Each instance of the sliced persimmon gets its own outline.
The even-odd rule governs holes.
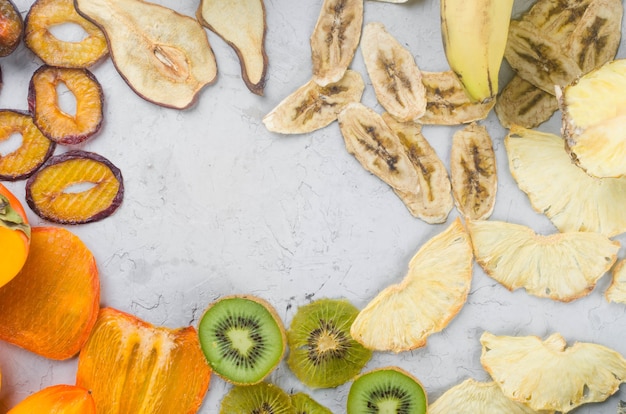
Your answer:
[[[56,227],[32,227],[30,249],[26,262],[18,275],[0,289],[0,339],[13,344],[50,359],[63,360],[76,355],[84,344],[96,320],[99,307],[100,286],[97,267],[93,255],[80,238],[64,228]]]
[[[24,38],[26,46],[48,65],[63,67],[80,68],[90,67],[108,55],[107,41],[102,31],[95,25],[78,14],[74,6],[73,0],[36,0],[30,8],[25,20]],[[66,24],[74,24],[80,26],[87,35],[79,41],[64,41],[55,36],[51,31],[53,27]]]
[[[24,266],[29,252],[31,228],[24,210],[18,199],[4,186],[0,183],[0,288],[14,278]]]
[[[7,412],[7,414],[31,414],[35,413],[58,414],[95,414],[97,413],[94,401],[90,391],[84,388],[73,385],[54,385],[43,389],[31,395]]]
[[[40,130],[36,127],[30,114],[19,111],[9,110],[0,110],[0,142],[7,141],[17,134],[21,136],[21,144],[14,150],[5,154],[0,153],[0,180],[14,181],[27,178],[35,172],[47,159],[51,157],[55,149],[56,144],[43,135]]]
[[[51,157],[37,172],[28,179],[26,186],[26,201],[33,211],[40,217],[53,222],[63,224],[80,224],[97,221],[107,217],[115,212],[122,202],[124,193],[123,180],[120,170],[107,159],[98,154],[79,150],[73,150]],[[75,189],[80,189],[82,184],[83,191],[71,191]]]
[[[44,65],[35,71],[30,81],[28,96],[29,109],[37,126],[46,137],[60,144],[67,145],[79,144],[96,134],[100,129],[103,117],[103,93],[101,85],[93,74],[89,70],[82,68],[64,68]],[[74,114],[67,113],[61,108],[57,88],[62,83],[75,96],[76,106]]]
[[[90,337],[79,355],[76,384],[91,390],[99,413],[114,413],[187,414],[196,413],[209,387],[211,371],[201,350],[196,329],[191,326],[174,329],[163,327],[156,327],[131,315],[112,308],[102,308]]]

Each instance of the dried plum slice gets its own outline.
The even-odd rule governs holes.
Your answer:
[[[21,15],[12,1],[8,0],[0,0],[0,57],[6,56],[12,53],[16,49],[20,42],[24,26],[24,23]]]
[[[124,191],[121,171],[107,159],[97,154],[79,150],[73,150],[52,157],[33,175],[29,178],[26,184],[26,200],[31,209],[41,218],[60,224],[82,224],[101,220],[113,214],[122,203]]]
[[[74,6],[73,0],[36,0],[32,5],[25,19],[24,37],[26,46],[47,64],[53,66],[77,68],[85,68],[93,65],[109,54],[106,38],[101,30],[95,25],[78,14]],[[87,35],[79,41],[64,41],[55,36],[50,29],[67,23],[79,25]]]
[[[21,135],[21,143],[17,148],[10,152],[4,154],[0,150],[0,180],[14,181],[27,178],[35,172],[45,161],[51,157],[56,146],[54,142],[45,137],[35,125],[30,114],[12,110],[0,110],[0,143],[10,140],[16,134]]]
[[[33,115],[35,124],[45,136],[59,144],[66,145],[78,144],[90,138],[100,130],[103,117],[103,101],[104,97],[101,85],[96,78],[89,70],[82,68],[65,68],[43,65],[32,76],[29,87],[28,99],[29,109]],[[57,88],[62,82],[76,99],[76,107],[75,114],[70,114],[62,110],[59,103]]]

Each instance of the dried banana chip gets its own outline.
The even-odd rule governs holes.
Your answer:
[[[479,382],[470,378],[460,383],[449,389],[428,407],[428,414],[472,413],[477,414],[536,414],[536,412],[523,404],[514,401],[505,396],[498,385],[494,382]]]
[[[388,184],[395,190],[402,192],[415,192],[419,185],[419,179],[416,171],[399,139],[387,125],[379,114],[360,103],[351,103],[338,115],[338,121],[348,152],[354,156],[363,166],[367,170]]]
[[[496,161],[491,138],[484,126],[473,123],[454,133],[451,151],[450,171],[451,181],[455,204],[460,212],[467,218],[476,220],[488,218],[491,214],[495,205],[497,186]]]
[[[364,89],[364,81],[359,73],[348,69],[343,78],[338,82],[323,87],[311,80],[284,99],[269,113],[263,118],[263,122],[269,131],[285,134],[301,134],[311,132],[324,127],[336,120],[338,115],[350,102],[360,102]]]
[[[313,69],[313,80],[322,86],[337,82],[341,79],[352,61],[360,40],[363,20],[363,12],[364,0],[324,0],[318,19],[310,39]]]
[[[534,336],[521,337],[497,336],[485,331],[480,339],[482,346],[481,363],[507,397],[525,404],[535,410],[552,410],[566,413],[583,404],[603,401],[618,390],[619,386],[626,378],[626,360],[617,352],[601,345],[590,343],[577,343],[568,348],[564,338],[558,333],[553,334],[544,341]]]
[[[521,20],[527,21],[531,23],[539,30],[558,44],[566,44],[569,37],[576,28],[587,8],[591,4],[593,0],[538,0],[533,5],[528,12],[523,15]]]
[[[626,178],[604,178],[600,179],[589,176],[584,171],[573,164],[563,147],[563,139],[556,135],[514,126],[504,141],[507,152],[510,170],[520,189],[526,193],[534,209],[538,212],[546,215],[561,232],[582,231],[599,232],[610,237],[626,232],[626,215],[623,208],[626,203]]]
[[[365,347],[373,350],[398,352],[411,350],[425,345],[427,337],[433,333],[443,330],[458,313],[466,301],[470,288],[472,272],[472,251],[469,237],[458,217],[447,229],[424,244],[410,261],[408,273],[400,283],[389,286],[379,293],[358,315],[351,327],[351,336]]]
[[[441,223],[445,222],[453,206],[453,201],[451,193],[451,186],[446,167],[421,132],[421,125],[415,122],[400,122],[388,113],[383,113],[382,118],[399,139],[403,146],[418,175],[419,183],[414,192],[402,192],[395,190],[396,194],[401,198],[413,216],[421,219],[430,224]]]
[[[426,89],[426,111],[424,115],[417,120],[422,124],[449,125],[455,125],[472,122],[486,118],[495,104],[495,98],[485,103],[474,102],[470,101],[457,77],[452,71],[439,72],[426,72],[422,71],[422,82]]]
[[[611,302],[615,302],[622,303],[626,304],[626,259],[622,259],[615,267],[612,272],[612,280],[611,284],[607,289],[605,293],[605,297],[607,301]]]
[[[480,220],[467,222],[467,227],[471,237],[476,260],[488,275],[512,291],[523,287],[531,295],[567,302],[583,297],[593,290],[597,282],[615,263],[620,243],[598,233],[588,232],[578,232],[558,233],[545,236],[536,234],[530,227],[499,221]]]
[[[401,121],[411,121],[422,116],[426,109],[426,92],[422,80],[422,76],[411,52],[402,46],[385,28],[383,24],[376,22],[370,22],[364,28],[361,43],[361,48],[367,71],[371,80],[378,101],[386,111]]]
[[[568,151],[574,162],[589,174],[596,177],[620,177],[626,175],[626,105],[626,98],[623,92],[626,87],[626,59],[620,59],[611,62],[583,76],[573,84],[558,90],[557,96],[563,115],[562,129]]]
[[[506,128],[516,125],[528,128],[533,128],[548,120],[558,109],[558,102],[555,96],[546,92],[536,87],[516,74],[503,89],[497,99],[494,109],[502,126]]]
[[[563,53],[561,45],[537,31],[536,27],[527,21],[511,21],[506,49],[504,56],[507,61],[519,76],[548,93],[555,94],[555,85],[566,85],[581,75],[582,71],[575,60]]]

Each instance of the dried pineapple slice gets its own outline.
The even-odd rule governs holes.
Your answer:
[[[607,301],[611,302],[615,302],[622,303],[626,304],[626,259],[622,259],[615,267],[612,272],[612,280],[611,284],[607,289],[605,293],[605,297]]]
[[[544,91],[536,87],[516,74],[503,89],[497,99],[494,109],[502,126],[506,128],[516,125],[528,128],[533,128],[548,120],[558,109],[558,102],[555,96]]]
[[[623,91],[626,86],[626,59],[620,59],[611,62],[585,75],[572,84],[558,90],[557,96],[563,115],[562,129],[568,151],[573,160],[590,175],[597,177],[620,177],[626,175],[626,131],[626,100]]]
[[[351,336],[367,348],[378,351],[389,351],[398,352],[411,350],[425,345],[428,336],[445,328],[461,309],[465,302],[469,292],[472,274],[472,250],[469,237],[458,217],[447,229],[424,244],[410,261],[408,273],[400,283],[385,288],[358,314],[351,328]]]
[[[494,382],[479,382],[470,378],[456,385],[448,390],[433,403],[429,407],[428,414],[435,414],[464,413],[485,414],[536,414],[536,411],[528,407],[505,396],[499,386]]]
[[[504,141],[506,147],[510,170],[520,189],[526,193],[533,207],[537,212],[545,214],[561,232],[588,231],[601,233],[610,237],[626,232],[626,216],[623,211],[623,207],[626,203],[626,178],[593,178],[573,164],[563,147],[563,140],[556,135],[519,127],[513,126]]]
[[[615,263],[620,243],[598,233],[580,232],[558,233],[546,236],[537,234],[529,227],[506,222],[477,220],[466,223],[471,237],[476,260],[487,274],[512,291],[523,287],[529,294],[561,301],[568,302],[589,294],[594,288],[597,282],[611,267]]]
[[[618,390],[619,386],[626,378],[626,360],[617,352],[601,345],[590,343],[576,343],[568,349],[565,339],[557,332],[542,342],[540,338],[533,336],[519,337],[497,336],[485,331],[480,339],[482,346],[481,364],[500,387],[507,397],[525,404],[535,410],[553,410],[566,413],[583,404],[603,401]]]

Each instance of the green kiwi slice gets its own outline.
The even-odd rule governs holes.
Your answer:
[[[387,367],[368,372],[356,378],[349,391],[347,402],[347,414],[379,413],[394,414],[425,414],[427,410],[427,396],[420,382],[409,373],[397,367]]]
[[[266,382],[262,382],[254,385],[235,386],[228,392],[222,400],[219,414],[296,414],[296,412],[289,395],[277,386]]]
[[[358,309],[345,299],[320,299],[298,308],[287,332],[287,336],[290,352],[287,361],[289,368],[301,382],[311,388],[329,388],[336,387],[354,378],[371,358],[372,352],[354,340],[350,334],[350,327],[358,313]]]
[[[227,381],[240,385],[249,385],[261,382],[281,361],[286,349],[286,339],[284,326],[272,306],[264,300],[253,296],[244,295],[240,296],[228,296],[220,299],[209,306],[200,320],[198,331],[201,348],[209,364],[215,373]]]
[[[331,410],[323,406],[306,393],[300,392],[292,395],[291,396],[292,405],[294,406],[296,414],[332,414]]]

